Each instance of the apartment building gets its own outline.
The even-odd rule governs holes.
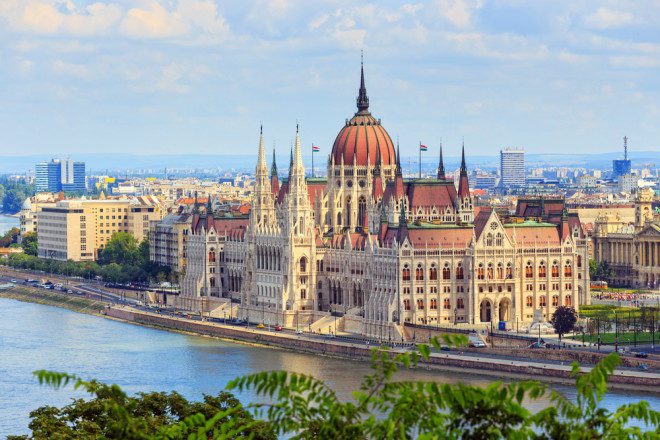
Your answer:
[[[162,266],[167,266],[174,272],[178,274],[183,274],[185,270],[187,251],[187,246],[188,236],[190,232],[191,224],[190,214],[167,214],[162,220],[155,222],[151,225],[149,236],[150,248],[150,260]]]
[[[140,198],[95,200],[77,199],[63,200],[50,207],[44,207],[37,213],[38,231],[38,255],[43,258],[50,258],[59,260],[90,261],[96,260],[102,250],[116,232],[130,232],[139,242],[148,237],[150,222],[161,219],[163,211],[157,199],[150,197],[138,197]]]

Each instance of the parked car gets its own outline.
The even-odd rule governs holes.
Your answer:
[[[296,330],[295,334],[302,335],[303,333],[303,331],[301,330]]]
[[[281,325],[278,325],[275,330],[278,331],[282,331],[283,329]]]
[[[469,347],[474,348],[485,348],[486,346],[486,345],[483,341],[479,340],[471,340],[468,345]]]
[[[265,325],[261,323],[257,325],[258,330],[259,329],[261,329],[265,328]]]
[[[440,350],[443,351],[451,351],[450,347],[446,345],[441,345]]]
[[[630,353],[634,355],[637,358],[648,358],[648,353],[647,353],[643,351],[631,351]]]

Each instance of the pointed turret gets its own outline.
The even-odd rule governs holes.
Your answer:
[[[384,187],[381,175],[382,159],[381,161],[380,149],[377,149],[376,164],[374,170],[374,176],[372,188],[372,195],[374,198],[376,200],[382,197]]]
[[[443,160],[442,141],[440,142],[439,161],[437,173],[437,179],[441,180],[445,180],[446,178],[444,164]]]
[[[397,141],[396,166],[395,176],[394,183],[394,197],[398,200],[402,199],[405,193],[404,189],[400,159],[400,152],[398,140]]]
[[[405,207],[403,203],[401,203],[400,211],[398,228],[397,235],[397,239],[400,244],[404,241],[408,234],[407,220]]]
[[[277,167],[276,162],[275,150],[273,147],[273,156],[271,168],[271,190],[273,195],[276,196],[279,192],[279,183]]]
[[[367,93],[365,84],[364,73],[363,54],[361,54],[361,79],[359,91],[357,99],[357,108],[358,110],[357,114],[368,114],[369,103],[369,99]]]
[[[258,171],[263,169],[267,170],[266,156],[265,149],[263,134],[263,126],[260,126],[260,136],[259,141],[258,154],[257,169]]]
[[[206,209],[206,215],[208,216],[212,216],[213,214],[213,209],[212,198],[210,194],[209,193],[208,197]]]
[[[461,163],[459,181],[458,194],[460,199],[463,199],[469,197],[469,186],[467,170],[465,158],[465,153],[464,144],[463,142],[462,151],[462,159]]]

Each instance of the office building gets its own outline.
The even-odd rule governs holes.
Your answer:
[[[507,148],[500,151],[500,173],[501,175],[500,186],[505,188],[512,187],[523,187],[525,184],[525,172],[524,149]]]
[[[629,160],[627,155],[628,149],[627,142],[628,138],[624,137],[624,159],[617,159],[613,160],[613,177],[615,180],[620,178],[622,176],[631,174],[631,160]]]
[[[68,159],[53,159],[49,162],[42,162],[35,165],[35,183],[37,191],[42,191],[57,192],[61,191],[70,192],[84,192],[86,188],[86,182],[85,163],[73,161]]]
[[[163,210],[159,200],[150,196],[133,198],[99,200],[71,199],[59,201],[53,206],[44,207],[37,213],[38,253],[39,257],[59,260],[88,261],[96,260],[100,252],[116,232],[127,232],[132,234],[138,242],[148,237],[150,222],[162,219]]]

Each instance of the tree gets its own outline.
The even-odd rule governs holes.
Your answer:
[[[18,228],[14,227],[13,227],[2,236],[0,236],[0,247],[9,247],[11,244],[16,242],[17,238],[20,234],[20,230]]]
[[[598,261],[594,259],[589,259],[589,266],[590,278],[595,281],[606,281],[614,277],[614,271],[610,265],[607,261]]]
[[[423,343],[413,351],[392,353],[385,347],[372,349],[372,373],[365,376],[359,390],[354,391],[354,401],[342,402],[329,385],[310,376],[283,371],[261,372],[237,378],[228,384],[228,390],[254,391],[263,403],[252,404],[253,416],[229,393],[204,397],[204,402],[190,403],[176,393],[148,393],[129,398],[118,386],[83,381],[72,375],[42,371],[35,373],[41,382],[59,388],[73,382],[75,388],[83,388],[94,396],[90,401],[79,399],[64,408],[43,407],[31,413],[32,438],[206,439],[211,438],[233,439],[251,436],[255,438],[334,439],[406,439],[410,438],[483,439],[594,439],[655,438],[660,422],[660,413],[644,402],[623,405],[611,411],[599,405],[607,390],[607,380],[621,360],[613,352],[585,374],[577,363],[573,363],[572,371],[577,391],[574,402],[535,380],[509,383],[495,382],[485,386],[417,381],[397,381],[392,379],[399,368],[413,368],[430,359],[431,348]],[[536,413],[529,411],[529,403],[541,397],[549,399],[552,404]],[[442,337],[447,345],[463,345],[468,342],[464,334]],[[433,337],[431,344],[439,350],[441,342]]]
[[[21,242],[21,246],[24,252],[28,255],[37,256],[38,254],[38,238],[36,232],[27,232],[22,238]]]
[[[22,190],[18,189],[10,189],[6,190],[3,198],[2,203],[4,211],[9,213],[14,214],[20,211],[24,202],[26,195]]]
[[[555,332],[559,334],[559,341],[561,342],[562,335],[571,331],[572,331],[577,321],[578,316],[575,310],[572,307],[560,306],[554,312],[550,321],[554,328]]]
[[[116,263],[122,265],[141,266],[144,262],[140,248],[136,240],[131,233],[124,232],[115,232],[100,254],[99,262],[103,265],[112,263]]]
[[[204,395],[202,402],[190,402],[176,392],[165,393],[161,392],[140,393],[133,397],[127,395],[116,385],[108,385],[94,381],[85,381],[67,374],[39,371],[36,374],[41,383],[46,383],[57,388],[73,382],[75,389],[81,388],[93,396],[90,400],[74,399],[70,404],[60,408],[45,405],[31,412],[29,426],[33,439],[66,438],[150,439],[197,438],[242,438],[252,438],[256,440],[276,440],[275,432],[268,424],[255,420],[233,395],[224,391],[215,396]],[[30,437],[22,436],[13,439],[26,439]],[[214,434],[226,434],[226,437],[219,437]]]

